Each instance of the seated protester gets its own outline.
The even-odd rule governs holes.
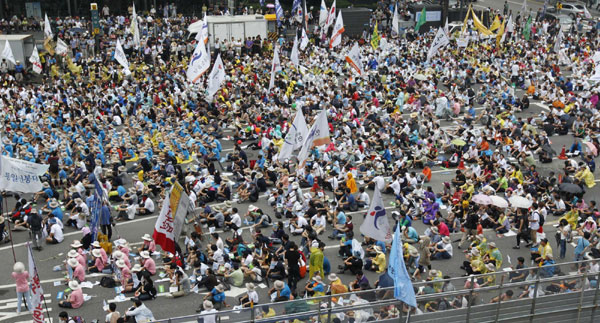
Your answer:
[[[352,282],[349,285],[349,286],[352,292],[353,291],[364,290],[364,287],[370,287],[370,285],[368,279],[364,274],[361,269],[361,271],[358,271],[355,275],[356,279]]]
[[[93,249],[91,253],[93,257],[92,265],[88,267],[88,271],[91,273],[100,273],[104,272],[106,266],[106,262],[105,261],[102,257],[102,255],[99,249]],[[106,268],[106,270],[110,272],[110,268]]]
[[[370,198],[368,194],[368,193],[365,192],[365,188],[364,186],[359,188],[359,195],[357,201],[358,207],[361,208],[368,207],[370,204]]]
[[[185,296],[189,294],[191,290],[191,283],[188,275],[183,271],[178,268],[175,272],[175,280],[171,287],[177,287],[177,291],[171,293],[166,296],[174,298]],[[173,265],[175,264],[170,264]]]
[[[452,256],[453,249],[452,247],[450,237],[446,236],[442,238],[442,242],[439,243],[433,248],[431,258],[433,260],[446,259],[450,259]]]
[[[73,270],[68,272],[72,272],[71,277],[67,280],[78,280],[76,281],[81,282],[85,281],[85,270],[84,266],[80,264],[78,260],[75,258],[69,258],[67,261],[67,266],[68,266]],[[69,252],[72,256],[78,253],[73,250]],[[74,254],[71,253],[73,252]]]
[[[83,305],[84,301],[83,293],[79,283],[73,280],[68,283],[69,288],[71,289],[71,293],[69,294],[65,300],[59,301],[58,306],[62,308],[70,308],[75,309],[79,308]]]
[[[272,296],[274,292],[275,294],[275,298],[271,301],[278,302],[286,301],[290,300],[291,296],[291,291],[288,285],[286,284],[281,280],[277,280],[274,284],[274,287],[270,289],[268,294]]]
[[[134,302],[134,306],[130,308],[126,312],[124,317],[123,322],[128,322],[132,321],[137,322],[151,322],[155,320],[152,312],[146,305],[142,303],[142,299],[135,298],[130,299]]]
[[[306,284],[305,289],[307,296],[311,297],[315,297],[324,296],[325,294],[325,287],[320,276],[316,275]]]
[[[340,274],[344,274],[346,270],[350,270],[351,274],[356,274],[360,272],[362,273],[363,263],[362,259],[360,258],[360,254],[357,250],[354,255],[349,257],[345,259],[343,265],[337,267],[341,270],[337,273]]]
[[[141,202],[138,209],[138,214],[141,215],[148,215],[153,214],[155,210],[155,206],[153,201],[148,196],[148,194],[144,194],[143,193]]]
[[[510,267],[515,270],[511,272],[510,271],[509,276],[510,282],[519,282],[524,281],[528,274],[524,264],[525,259],[523,257],[519,257],[517,258],[518,262],[517,266],[514,268]]]
[[[355,197],[354,196],[351,192],[349,188],[346,188],[342,197],[339,202],[340,206],[341,209],[346,210],[353,211],[357,211],[358,209],[358,204]]]
[[[239,302],[242,307],[252,307],[259,303],[259,298],[258,294],[255,289],[255,285],[254,284],[250,282],[245,284],[247,291],[246,295],[239,298]]]
[[[206,216],[206,222],[209,227],[222,228],[223,228],[225,220],[225,217],[223,211],[225,211],[220,208],[222,207],[220,207],[216,206],[212,207],[212,212]]]
[[[277,256],[279,257],[273,257],[270,264],[269,268],[267,271],[267,278],[275,280],[281,280],[285,278],[286,277],[285,268],[285,264],[282,258],[282,256]]]
[[[277,244],[281,244],[283,240],[284,235],[286,235],[284,225],[282,221],[278,221],[276,225],[273,228],[273,232],[270,237],[268,242],[264,240],[264,242],[268,244],[272,243]],[[259,231],[258,229],[257,232]]]
[[[387,262],[386,263],[386,258],[385,254],[379,246],[374,246],[374,248],[376,252],[376,257],[371,257],[366,260],[364,268],[367,270],[375,271],[379,273],[381,273],[385,271]]]
[[[125,194],[125,203],[121,204],[117,207],[117,210],[118,214],[115,221],[132,220],[136,217],[135,216],[137,210],[137,206],[134,201],[134,200],[130,198],[128,194]]]
[[[225,301],[226,297],[224,291],[224,287],[221,283],[212,289],[210,293],[206,295],[203,299],[203,302],[207,300],[213,303],[215,309],[220,310],[224,307],[228,307]],[[196,310],[198,312],[202,311],[201,307],[200,309]]]
[[[146,273],[142,275],[141,283],[139,288],[135,291],[134,295],[140,300],[144,301],[147,300],[151,300],[155,298],[156,298],[157,292],[149,273],[148,274],[146,270]]]
[[[138,247],[138,252],[144,251],[148,251],[151,253],[155,252],[156,250],[156,245],[151,235],[149,234],[144,234],[144,236],[142,236],[143,243],[141,247],[139,249]]]
[[[140,251],[141,261],[142,267],[145,269],[152,275],[156,274],[156,265],[154,259],[152,259],[149,252],[147,251],[142,251],[141,253]]]
[[[242,267],[242,270],[246,279],[246,277],[248,278],[252,281],[257,283],[262,281],[263,273],[263,271],[259,262],[257,259],[253,259],[252,262],[252,266],[248,267]]]
[[[308,221],[304,218],[303,214],[298,214],[298,216],[291,221],[290,224],[290,233],[293,235],[301,235],[309,225]]]
[[[197,278],[198,283],[197,284],[199,288],[204,287],[206,287],[207,291],[212,291],[214,287],[218,285],[219,284],[216,276],[214,272],[211,268],[207,268],[206,270],[206,274],[199,279]],[[209,266],[213,264],[209,261],[208,266],[211,267]]]
[[[311,218],[310,223],[310,224],[312,228],[316,233],[316,234],[320,234],[324,232],[326,227],[326,212],[323,211],[316,214]]]
[[[339,255],[344,258],[352,255],[352,240],[354,235],[353,232],[349,232],[347,235],[346,239],[341,239],[340,244]]]
[[[48,224],[49,230],[48,235],[45,241],[49,244],[56,244],[61,243],[64,239],[62,224],[61,222],[57,221],[57,219],[52,216],[48,218]]]
[[[225,231],[232,230],[236,231],[237,230],[242,227],[242,221],[237,208],[232,208],[232,213],[231,215],[226,217],[224,222],[225,226]]]
[[[115,262],[115,264],[118,269],[119,276],[115,273],[115,279],[120,278],[119,282],[120,282],[123,292],[130,292],[134,291],[134,284],[131,271],[127,265],[127,263],[122,259],[120,259]]]
[[[244,278],[244,274],[238,262],[234,262],[233,265],[233,270],[228,270],[223,274],[225,282],[232,285],[236,287],[241,287],[243,284]],[[228,265],[227,263],[226,266]]]
[[[260,209],[257,208],[255,212],[256,213],[255,218],[254,225],[252,225],[256,228],[263,228],[270,227],[272,223],[272,220],[270,216],[266,214]]]
[[[81,208],[78,206],[74,208],[67,221],[67,226],[72,226],[78,228],[76,229],[80,229],[85,226],[86,222],[86,218],[84,213],[81,212]]]

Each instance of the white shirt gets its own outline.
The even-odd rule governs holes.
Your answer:
[[[237,226],[239,228],[241,228],[242,224],[241,218],[239,214],[237,213],[236,213],[232,215],[231,222]]]
[[[154,212],[155,206],[153,201],[149,198],[147,198],[144,203],[144,207],[147,211],[152,212]]]
[[[129,220],[133,220],[135,216],[136,210],[137,208],[135,204],[130,204],[132,205],[128,205],[126,210],[127,216]]]
[[[249,291],[247,292],[248,300],[256,304],[259,302],[259,297],[256,291]]]
[[[52,225],[50,230],[50,234],[53,234],[54,239],[60,243],[61,242],[64,240],[64,235],[61,226],[57,223],[56,223]]]
[[[216,315],[214,314],[210,315],[206,315],[206,314],[215,313],[218,311],[214,308],[210,310],[203,310],[200,314],[202,315],[204,323],[216,323]]]

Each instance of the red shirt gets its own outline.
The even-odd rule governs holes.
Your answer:
[[[446,224],[442,222],[438,225],[439,234],[442,236],[449,236],[450,233],[448,228]]]

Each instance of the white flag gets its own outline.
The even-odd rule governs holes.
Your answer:
[[[114,57],[117,62],[124,68],[125,72],[126,75],[132,74],[131,73],[129,69],[129,64],[126,56],[120,42],[119,38],[117,38],[117,42],[116,43]]]
[[[223,63],[219,53],[216,59],[212,70],[209,75],[207,88],[208,96],[211,100],[214,95],[221,87],[222,82],[225,80],[226,75]],[[203,46],[200,43],[199,46]]]
[[[391,35],[393,38],[398,37],[399,33],[399,15],[397,9],[398,6],[397,1],[394,6],[394,10],[392,22],[392,26]]]
[[[371,204],[364,220],[360,228],[360,232],[364,235],[379,241],[392,241],[392,236],[384,204],[379,189],[375,188]]]
[[[330,49],[337,46],[337,45],[341,44],[342,33],[345,31],[344,27],[344,23],[342,17],[342,12],[340,11],[336,20],[329,46]]]
[[[590,13],[585,5],[584,6],[584,15],[586,19],[591,19],[592,17],[591,13]]]
[[[29,309],[32,314],[32,322],[37,323],[44,323],[43,297],[44,299],[42,286],[39,277],[33,256],[32,250],[30,245],[28,243],[28,255],[29,279],[31,283],[31,303],[32,309]]]
[[[46,38],[51,38],[53,37],[53,33],[52,32],[51,27],[47,14],[45,14],[44,27],[44,34]]]
[[[2,58],[3,58],[15,65],[16,65],[16,61],[12,51],[12,49],[8,40],[8,38],[5,42],[5,44],[2,53]]]
[[[527,5],[526,1],[528,0],[523,0],[523,2],[522,6],[520,10],[521,13],[525,13],[527,9]]]
[[[309,131],[301,108],[297,108],[297,111],[291,127],[285,137],[283,145],[278,155],[278,160],[283,161],[290,158],[294,150],[301,147]]]
[[[358,45],[356,42],[348,54],[345,58],[345,59],[354,70],[360,75],[362,75],[364,71],[361,59],[359,46]]]
[[[274,50],[274,53],[272,67],[270,78],[269,86],[269,90],[273,89],[276,73],[277,73],[282,70],[282,69],[279,57],[278,49],[277,46]]]
[[[138,23],[138,19],[137,14],[135,8],[135,3],[133,4],[132,13],[132,18],[130,27],[130,31],[132,35],[134,46],[137,50],[139,48],[141,44],[140,37],[140,33]]]
[[[293,45],[290,58],[291,62],[293,63],[295,67],[298,67],[299,65],[299,60],[298,41],[297,36],[295,36]]]
[[[39,178],[47,172],[49,165],[39,164],[6,156],[1,156],[0,190],[27,193],[34,193],[39,192],[42,188],[42,184]]]
[[[189,63],[187,72],[186,74],[188,82],[193,83],[197,82],[202,75],[207,71],[210,66],[210,57],[207,52],[205,45],[202,41],[198,41]]]
[[[324,28],[326,29],[333,24],[336,17],[336,0],[334,0],[334,1],[331,8],[329,9],[327,18],[325,23],[325,27]]]
[[[164,251],[175,253],[175,243],[178,239],[184,224],[186,214],[189,208],[190,200],[182,186],[177,181],[168,193],[163,201],[160,213],[155,224],[153,238],[156,243],[161,246]]]
[[[298,155],[299,163],[303,164],[306,159],[307,159],[312,148],[328,144],[331,142],[329,135],[329,126],[327,121],[327,117],[326,110],[322,110],[319,114],[317,118],[309,130],[307,135],[302,145],[302,148]]]
[[[32,65],[32,69],[35,73],[40,74],[41,74],[42,70],[42,66],[37,47],[35,45],[31,56],[29,59],[29,61]]]
[[[58,36],[55,50],[56,54],[63,56],[66,56],[68,52],[69,49],[67,44],[59,37]]]
[[[444,27],[444,32],[447,33],[445,34],[449,36],[449,30],[448,17],[446,17],[446,19]]]
[[[509,16],[505,29],[505,33],[503,34],[509,33],[513,33],[514,31],[514,25],[512,20],[512,16],[513,15]]]
[[[309,39],[305,29],[303,27],[302,32],[302,33],[300,41],[300,50],[304,50],[307,46],[309,43]]]
[[[319,15],[319,26],[324,27],[327,21],[328,15],[328,11],[327,7],[325,3],[325,0],[321,0],[321,3]]]
[[[438,31],[433,41],[430,46],[427,57],[427,61],[429,61],[431,57],[433,57],[435,53],[437,53],[440,49],[449,44],[449,40],[447,35],[441,27],[439,27]]]
[[[559,30],[556,37],[553,49],[555,53],[559,53],[560,51],[561,44],[563,39],[563,34],[562,25],[559,25]]]
[[[198,34],[197,32],[196,39],[197,41],[201,41],[205,44],[209,43],[208,42],[209,35],[208,30],[208,25],[207,16],[205,13],[202,23],[202,27],[200,32]]]

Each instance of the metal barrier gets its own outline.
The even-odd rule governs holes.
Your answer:
[[[588,273],[588,269],[577,271],[580,267],[589,268],[588,264],[597,260],[564,263],[541,267],[531,267],[518,270],[509,270],[473,276],[433,280],[413,283],[417,296],[418,311],[413,309],[410,314],[407,307],[393,297],[393,287],[354,292],[265,304],[259,304],[252,308],[228,309],[213,314],[219,323],[240,322],[249,322],[270,323],[298,319],[302,321],[329,322],[336,318],[345,323],[350,316],[357,321],[364,322],[373,315],[379,322],[391,319],[409,322],[542,322],[549,320],[556,322],[594,322],[600,294],[599,290],[600,272]],[[198,314],[186,316],[176,317],[155,321],[163,323],[196,322],[205,315]],[[526,272],[527,276],[526,281],[511,281],[512,275]],[[543,277],[550,267],[562,273],[549,277]]]

